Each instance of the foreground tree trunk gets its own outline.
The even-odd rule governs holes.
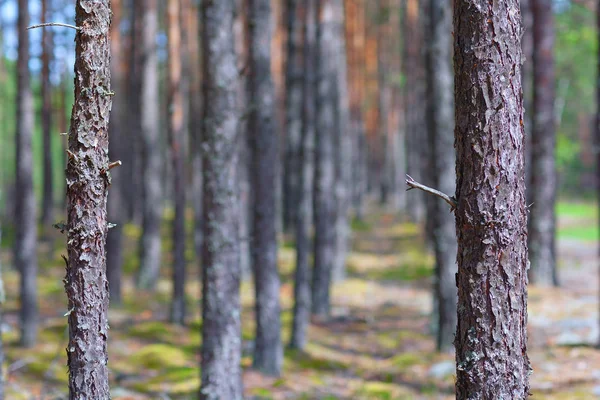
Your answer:
[[[294,299],[293,318],[290,348],[304,350],[307,340],[306,334],[310,318],[310,252],[311,216],[313,169],[315,102],[315,57],[317,8],[316,0],[308,0],[305,4],[304,13],[301,18],[303,29],[302,69],[304,73],[304,78],[302,82],[302,107],[301,144],[298,163],[300,167],[298,199],[298,208],[296,226],[296,267],[294,279]]]
[[[159,277],[161,261],[161,243],[160,228],[162,216],[162,164],[160,146],[159,78],[158,73],[158,58],[156,44],[156,37],[158,29],[158,0],[137,0],[136,11],[140,17],[142,34],[141,39],[141,89],[140,98],[142,154],[143,196],[142,206],[143,218],[140,254],[140,265],[137,278],[137,284],[139,288],[154,290]]]
[[[533,204],[530,210],[529,235],[529,246],[531,266],[530,276],[532,283],[547,286],[558,285],[556,270],[555,217],[556,182],[555,159],[555,145],[556,141],[554,104],[555,98],[554,49],[554,27],[552,5],[552,0],[531,0],[533,16],[533,74],[534,79],[533,88],[533,112],[531,149],[532,153],[531,176],[528,198]]]
[[[169,135],[171,158],[173,168],[174,186],[174,203],[175,213],[172,228],[173,250],[173,297],[171,307],[171,322],[183,325],[185,321],[185,274],[186,267],[185,258],[185,243],[186,239],[185,224],[185,175],[184,162],[185,158],[184,145],[185,128],[184,123],[184,97],[182,79],[182,52],[180,16],[181,5],[179,0],[168,0],[168,42],[169,64],[168,68],[169,80]]]
[[[429,11],[425,34],[426,52],[426,86],[428,137],[428,143],[431,150],[432,178],[433,185],[444,193],[455,193],[455,174],[454,133],[453,90],[450,35],[452,18],[450,4],[445,0],[428,0]],[[456,325],[456,306],[457,298],[455,278],[456,270],[456,242],[454,217],[448,212],[446,203],[436,200],[433,205],[432,226],[434,252],[436,259],[434,297],[437,304],[437,347],[439,351],[448,351],[452,346]]]
[[[111,0],[112,11],[111,34],[111,81],[118,92],[115,94],[109,126],[110,141],[109,146],[109,154],[115,160],[122,160],[126,154],[124,150],[127,122],[124,118],[124,111],[126,107],[124,69],[122,62],[123,49],[120,30],[120,25],[123,8],[121,0]],[[115,183],[110,187],[107,209],[109,222],[114,224],[108,235],[106,244],[107,262],[107,276],[109,284],[111,302],[113,305],[122,303],[122,287],[121,283],[123,256],[123,227],[126,217],[126,202],[124,198],[124,179],[126,170],[119,168],[112,172],[112,178]]]
[[[29,59],[29,33],[26,29],[29,23],[28,0],[19,0],[18,6],[18,41],[16,117],[17,124],[16,141],[16,176],[15,221],[16,235],[14,252],[15,266],[20,275],[20,297],[21,305],[20,314],[21,344],[26,347],[32,346],[36,343],[38,322],[37,289],[36,283],[37,275],[37,234],[36,203],[33,185],[33,165],[32,142],[34,125],[33,102],[30,84]]]
[[[108,283],[106,277],[106,260],[105,245],[108,228],[106,207],[107,191],[110,181],[108,150],[108,127],[112,98],[110,78],[110,56],[109,33],[111,15],[110,0],[87,1],[78,0],[76,4],[76,24],[79,28],[76,39],[75,84],[75,98],[72,112],[67,169],[67,245],[68,255],[65,287],[68,299],[69,343],[67,349],[70,399],[109,399],[107,343],[108,329],[107,315],[109,302]]]
[[[479,0],[456,0],[454,13],[455,121],[457,192],[456,222],[458,239],[458,327],[455,341],[457,369],[456,399],[528,399],[530,365],[527,355],[527,240],[524,183],[521,72],[521,22],[518,0],[511,0],[495,3],[493,7],[481,7]]]
[[[239,122],[237,102],[237,83],[239,78],[235,55],[233,25],[235,6],[234,0],[204,1],[202,7],[202,31],[204,91],[204,128],[202,140],[204,189],[203,193],[204,213],[202,266],[203,270],[202,323],[201,386],[199,398],[209,400],[241,400],[243,396],[241,369],[241,337],[239,288],[240,284],[239,214],[236,187],[237,152],[235,148]]]
[[[336,108],[336,98],[337,80],[335,72],[337,60],[334,56],[337,52],[334,25],[334,0],[324,0],[318,3],[317,23],[316,96],[316,124],[314,202],[314,222],[315,226],[314,247],[314,268],[312,280],[312,314],[322,317],[330,316],[330,290],[336,242],[335,231],[335,161],[334,148]]]
[[[249,121],[249,132],[251,147],[251,162],[252,185],[254,197],[252,233],[253,242],[252,251],[252,261],[255,281],[256,315],[256,331],[253,366],[270,375],[280,375],[283,362],[283,350],[281,342],[280,305],[279,295],[280,287],[277,259],[276,202],[275,191],[277,166],[279,162],[278,137],[275,128],[275,94],[270,69],[271,57],[270,50],[271,34],[269,27],[271,14],[270,0],[249,0],[249,33],[250,37],[249,54],[249,101],[253,106]]]
[[[45,230],[48,229],[53,221],[54,201],[52,142],[52,94],[50,78],[50,64],[52,52],[52,38],[50,29],[44,29],[42,33],[42,75],[41,79],[42,113],[43,149],[43,189],[42,216],[41,220]],[[48,13],[48,0],[42,0],[41,22],[45,24]]]

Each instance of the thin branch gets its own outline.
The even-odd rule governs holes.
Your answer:
[[[432,194],[442,199],[450,205],[452,211],[454,211],[458,205],[456,199],[442,192],[419,183],[414,180],[411,176],[407,174],[406,183],[408,187],[407,191],[416,188],[428,193]]]
[[[51,27],[63,27],[70,28],[76,30],[80,30],[80,27],[75,26],[73,25],[61,23],[44,23],[42,24],[38,24],[30,26],[25,29],[29,30],[38,28]]]

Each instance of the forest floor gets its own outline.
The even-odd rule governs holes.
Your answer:
[[[333,318],[328,323],[314,323],[309,330],[310,342],[305,353],[286,351],[283,377],[278,379],[265,377],[251,370],[252,310],[252,287],[250,281],[242,284],[245,388],[248,399],[453,399],[454,355],[436,353],[430,325],[433,258],[424,246],[419,227],[389,213],[379,211],[371,214],[365,222],[353,224],[353,246],[348,261],[348,277],[333,288]],[[558,252],[562,287],[555,289],[529,288],[529,353],[534,371],[531,379],[533,399],[583,399],[600,398],[600,351],[594,348],[599,336],[598,303],[597,211],[594,204],[560,203],[559,208]],[[166,323],[170,292],[169,269],[165,268],[156,294],[139,293],[134,290],[131,277],[137,263],[135,244],[140,231],[128,225],[125,230],[127,241],[125,298],[123,306],[110,309],[109,361],[113,399],[195,399],[199,381],[200,312],[199,307],[200,286],[197,279],[188,279],[187,291],[190,314],[186,328]],[[31,349],[18,348],[18,277],[6,252],[2,252],[7,297],[5,322],[3,328],[7,357],[4,367],[7,372],[7,399],[64,399],[66,392],[66,300],[63,287],[64,263],[60,258],[64,244],[64,237],[54,236],[51,242],[40,246],[40,277],[39,281],[41,324],[38,345]],[[284,245],[279,254],[282,275],[283,339],[288,341],[292,307],[294,250],[291,245]],[[168,228],[165,228],[165,266],[170,265]],[[189,272],[197,277],[198,266],[190,261]],[[194,259],[190,245],[189,258]]]

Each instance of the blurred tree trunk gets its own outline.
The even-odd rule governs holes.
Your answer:
[[[598,47],[596,57],[597,57],[596,95],[595,134],[595,141],[596,149],[600,148],[600,77],[600,46]],[[598,203],[600,206],[600,151],[596,151],[596,188],[598,196]],[[596,33],[599,44],[600,42],[600,0],[598,0],[596,11],[596,27],[597,31]],[[596,347],[600,347],[600,337]]]
[[[534,80],[532,136],[531,144],[532,154],[531,177],[529,199],[533,204],[530,210],[529,231],[529,245],[531,268],[529,275],[532,283],[545,286],[558,285],[556,267],[555,222],[556,179],[555,163],[555,146],[556,140],[554,103],[555,97],[554,50],[554,20],[551,0],[531,0],[533,19],[533,68]]]
[[[317,27],[316,92],[316,124],[314,200],[314,222],[315,226],[314,247],[314,268],[312,280],[312,314],[322,317],[328,317],[330,313],[330,290],[336,246],[336,230],[335,223],[336,219],[335,178],[336,173],[334,147],[337,106],[336,101],[337,79],[336,74],[337,58],[333,56],[338,51],[336,38],[335,23],[335,6],[333,0],[323,0],[319,4]]]
[[[158,29],[158,0],[137,0],[136,6],[137,14],[140,18],[142,34],[141,42],[141,89],[140,96],[142,156],[143,215],[142,234],[140,244],[140,265],[137,278],[137,284],[139,288],[154,290],[159,277],[161,261],[161,240],[160,229],[162,217],[162,189],[163,165],[160,147],[159,77],[158,72],[158,59],[156,41],[156,37]]]
[[[44,226],[44,230],[47,230],[53,222],[54,200],[52,140],[52,92],[50,78],[50,64],[52,56],[52,33],[51,29],[43,29],[42,36],[42,74],[41,79],[42,113],[43,149],[43,190],[42,213],[41,221]],[[48,0],[42,0],[41,21],[44,24],[48,15]]]
[[[109,155],[115,160],[122,160],[126,153],[124,149],[127,123],[124,112],[126,105],[126,85],[122,55],[124,54],[120,28],[123,10],[122,0],[112,0],[111,4],[112,10],[112,17],[110,37],[111,41],[111,82],[115,93],[109,126],[110,141],[109,146]],[[107,276],[109,284],[111,304],[122,304],[122,287],[121,283],[123,256],[123,225],[125,221],[126,214],[124,195],[126,183],[124,181],[125,169],[118,168],[111,172],[112,183],[109,193],[107,208],[109,222],[116,224],[109,232],[106,245],[107,253]]]
[[[455,340],[457,369],[456,399],[528,399],[530,365],[527,355],[527,235],[524,184],[522,107],[521,90],[521,23],[518,0],[499,2],[493,7],[480,7],[479,0],[456,0],[454,14],[455,111],[456,115],[455,137],[458,205],[455,211],[458,237],[458,326]]]
[[[310,259],[311,249],[310,242],[312,223],[312,190],[314,171],[314,163],[315,97],[316,33],[317,7],[316,0],[307,0],[297,19],[302,22],[303,47],[302,49],[301,66],[303,73],[302,85],[301,124],[300,150],[298,160],[300,170],[298,198],[298,208],[296,224],[296,267],[294,279],[294,297],[293,320],[290,344],[291,348],[304,350],[307,340],[307,331],[310,319],[310,304],[311,300],[310,283]]]
[[[426,54],[426,105],[428,136],[428,143],[432,156],[432,184],[444,193],[455,193],[454,119],[453,104],[453,71],[451,61],[451,24],[452,18],[450,4],[445,0],[429,0],[429,11],[424,38],[424,42],[427,43]],[[434,294],[434,299],[437,303],[437,350],[446,351],[451,350],[456,326],[456,305],[457,299],[455,275],[456,271],[456,233],[454,219],[447,209],[447,204],[438,199],[434,199],[432,220],[433,244],[436,260]]]
[[[345,36],[344,0],[334,0],[334,23],[333,27],[336,42],[335,46],[336,68],[335,75],[337,79],[334,92],[335,102],[334,148],[335,174],[335,250],[332,268],[332,281],[340,281],[344,279],[346,274],[346,262],[348,250],[350,228],[348,219],[350,205],[351,169],[352,137],[350,133],[348,86],[347,59]]]
[[[418,0],[406,0],[403,20],[404,34],[404,56],[405,98],[406,149],[407,159],[407,173],[417,180],[421,179],[426,176],[424,165],[429,161],[424,159],[423,154],[426,140],[423,135],[425,131],[424,126],[423,107],[421,102],[422,68],[420,24],[420,17]],[[407,198],[407,212],[414,221],[422,221],[425,216],[425,208],[426,200],[422,193],[415,193]]]
[[[237,160],[236,143],[239,122],[237,100],[237,83],[239,79],[234,42],[233,22],[235,9],[235,0],[221,0],[217,2],[205,1],[202,5],[202,30],[204,93],[204,129],[202,137],[203,159],[203,202],[204,220],[202,266],[203,270],[202,323],[202,337],[201,372],[202,380],[200,399],[213,400],[225,399],[242,400],[243,394],[240,360],[241,362],[240,288],[239,201],[237,197]]]
[[[254,199],[252,233],[252,262],[254,274],[256,305],[256,331],[253,366],[270,375],[280,375],[283,361],[283,353],[281,341],[280,305],[279,301],[280,283],[277,261],[276,200],[274,188],[276,184],[276,171],[279,163],[278,138],[275,129],[275,95],[270,68],[271,59],[270,46],[266,45],[271,42],[270,18],[271,14],[270,0],[249,0],[249,61],[248,100],[252,107],[250,114],[248,127],[251,146],[251,174]]]
[[[388,135],[391,112],[392,112],[391,102],[392,98],[391,88],[389,84],[391,61],[392,56],[390,42],[395,42],[396,38],[391,37],[391,27],[390,23],[391,13],[391,5],[390,0],[378,0],[377,20],[378,36],[378,52],[377,56],[378,60],[379,98],[379,120],[378,127],[379,141],[378,145],[379,149],[377,152],[380,156],[378,169],[379,177],[379,202],[383,205],[387,204],[389,200],[390,182],[386,178],[388,163]]]
[[[67,349],[70,399],[109,399],[107,343],[109,294],[106,276],[106,261],[105,244],[108,231],[107,216],[107,191],[110,183],[108,151],[108,129],[112,98],[110,76],[110,55],[109,32],[111,17],[110,0],[100,0],[93,3],[77,0],[76,5],[76,26],[81,27],[76,36],[75,95],[69,135],[69,154],[66,174],[67,180],[67,246],[68,254],[65,287],[68,299],[69,343]]]
[[[171,307],[171,322],[181,325],[185,323],[185,280],[186,276],[185,249],[186,234],[185,229],[185,172],[184,163],[185,157],[184,90],[182,79],[182,39],[181,35],[182,21],[180,16],[181,4],[179,0],[169,0],[167,10],[168,46],[169,128],[169,136],[174,184],[174,203],[175,213],[172,228],[173,250],[173,297]]]
[[[529,199],[530,193],[529,187],[531,180],[531,156],[532,152],[531,145],[532,126],[533,82],[533,18],[531,6],[532,0],[520,0],[521,13],[523,24],[523,29],[522,48],[524,61],[522,69],[522,79],[524,112],[524,122],[525,132],[524,153],[525,175],[527,203],[532,203]]]
[[[198,260],[201,256],[202,242],[202,228],[203,222],[202,213],[202,163],[201,152],[202,104],[201,47],[200,45],[199,24],[198,18],[200,5],[197,2],[190,0],[183,0],[187,10],[184,14],[188,38],[189,70],[190,74],[189,99],[189,109],[188,126],[190,139],[192,177],[192,200],[194,211],[194,240],[195,250]]]
[[[4,400],[5,396],[5,381],[3,367],[5,360],[5,356],[4,345],[2,335],[2,330],[0,329],[0,400]],[[5,293],[3,273],[3,267],[0,258],[0,327],[4,324],[4,307],[6,299]],[[2,244],[2,225],[0,221],[0,249]],[[2,199],[2,188],[0,188],[0,199]],[[0,73],[3,72],[0,64]]]
[[[299,178],[301,166],[299,162],[299,155],[301,144],[301,136],[302,122],[301,118],[302,108],[302,90],[303,86],[302,73],[302,39],[303,35],[299,15],[305,5],[295,0],[287,0],[286,14],[287,18],[287,38],[286,87],[285,93],[286,109],[286,125],[283,194],[283,217],[284,231],[293,233],[295,223],[297,219],[299,190],[303,190],[299,187]]]
[[[26,347],[30,347],[35,344],[37,336],[38,315],[36,282],[37,278],[37,234],[36,203],[33,185],[33,165],[32,142],[34,125],[33,102],[30,84],[29,57],[29,33],[26,29],[30,20],[27,0],[18,0],[18,58],[17,62],[16,135],[16,207],[15,214],[16,236],[14,252],[16,270],[20,272],[20,293],[21,307],[20,311],[21,333],[21,344]]]

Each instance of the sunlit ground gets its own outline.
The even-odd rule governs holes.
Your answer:
[[[330,322],[312,325],[306,353],[286,352],[283,378],[267,378],[249,370],[251,341],[253,335],[251,283],[245,282],[242,287],[245,388],[249,399],[453,399],[454,369],[453,354],[436,354],[429,317],[432,307],[430,290],[433,259],[423,243],[419,227],[389,213],[378,211],[370,214],[366,221],[353,223],[354,233],[353,250],[348,259],[348,279],[335,285],[333,317]],[[562,203],[558,206],[560,275],[563,286],[559,289],[529,288],[529,353],[534,369],[532,380],[533,399],[588,399],[600,396],[600,352],[593,348],[598,339],[597,262],[598,221],[596,206],[590,203]],[[131,277],[137,263],[135,251],[139,231],[131,225],[125,228],[127,240],[125,302],[121,308],[111,309],[109,353],[113,399],[195,399],[199,383],[200,314],[199,309],[200,286],[196,279],[188,279],[189,324],[184,328],[166,324],[170,289],[170,234],[164,225],[165,251],[163,277],[155,295],[134,292]],[[4,370],[7,375],[7,399],[66,399],[66,300],[63,289],[64,263],[59,256],[64,250],[64,237],[53,231],[52,242],[40,245],[40,310],[42,317],[39,345],[27,351],[18,347],[17,277],[4,250],[3,255],[4,277],[8,295],[4,331],[7,354]],[[284,341],[289,339],[292,299],[293,246],[286,244],[280,250],[280,264],[283,280],[281,292],[284,311],[282,316]],[[190,261],[189,272],[197,278],[199,267]],[[187,256],[193,260],[191,242]]]

